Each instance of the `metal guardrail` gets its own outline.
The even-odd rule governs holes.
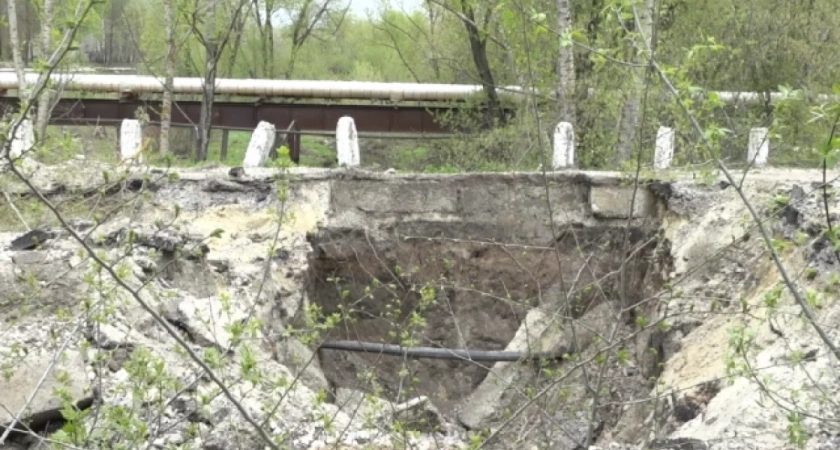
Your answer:
[[[238,102],[214,102],[213,109],[212,125],[217,127],[252,129],[262,120],[283,128],[294,122],[299,130],[314,131],[335,131],[337,121],[344,116],[352,116],[359,132],[400,133],[452,133],[449,129],[437,122],[437,118],[452,111],[455,107],[428,107],[412,106],[398,107],[383,105],[329,105]],[[124,99],[75,99],[61,98],[53,110],[51,122],[58,124],[73,125],[96,124],[106,120],[134,119],[136,111],[141,108],[147,112],[151,121],[160,121],[161,102],[156,100]],[[174,101],[172,111],[172,123],[176,125],[192,125],[199,123],[201,101]],[[0,97],[0,108],[19,108],[19,99],[12,97]]]

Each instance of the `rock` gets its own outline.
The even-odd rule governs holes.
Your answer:
[[[242,167],[234,167],[229,170],[228,175],[232,178],[241,178],[244,174],[244,168]]]
[[[177,286],[178,290],[190,296],[202,298],[217,295],[220,278],[212,265],[203,260],[191,260],[187,258],[163,257],[156,263],[159,269],[156,273],[158,280],[164,281],[171,286]]]
[[[359,390],[342,387],[338,387],[335,391],[335,399],[334,403],[341,411],[345,411],[359,421],[375,423],[377,419],[386,415],[391,404],[385,400]]]
[[[417,431],[427,433],[432,433],[440,430],[445,423],[444,419],[440,412],[431,403],[427,397],[421,396],[387,409],[378,417],[378,422],[383,426],[391,426],[395,422],[399,422],[401,429]]]
[[[107,360],[107,367],[111,372],[115,373],[122,369],[125,364],[130,358],[130,350],[125,348],[118,348],[112,351],[111,357]]]
[[[293,338],[283,338],[273,343],[272,351],[274,360],[286,367],[291,371],[294,376],[298,376],[305,385],[316,391],[325,390],[330,390],[329,384],[320,366],[319,358],[315,356],[314,352],[298,340]]]
[[[229,272],[230,268],[230,261],[223,259],[211,259],[206,262],[212,267],[215,272],[220,273],[225,273]]]
[[[226,426],[219,429],[213,429],[209,438],[200,449],[205,450],[244,450],[261,449],[266,446],[262,439],[251,435],[250,430],[237,427],[230,427]]]
[[[49,250],[31,250],[15,252],[0,252],[0,298],[7,307],[3,312],[4,317],[13,318],[23,314],[47,314],[59,308],[77,306],[79,297],[86,286],[81,277],[81,270],[69,268],[68,263],[72,254],[69,250],[51,249]]]
[[[232,301],[224,303],[217,297],[198,298],[192,297],[187,297],[169,306],[163,315],[165,319],[187,332],[192,340],[197,344],[204,347],[214,346],[222,350],[227,350],[232,343],[232,334],[231,329],[235,324],[244,322],[248,317],[248,312]]]
[[[210,193],[226,193],[247,192],[253,189],[245,185],[224,180],[210,180],[203,187],[203,191]]]
[[[609,219],[628,218],[630,214],[631,199],[635,197],[633,217],[648,217],[655,214],[657,201],[656,197],[651,190],[641,185],[637,188],[631,186],[593,186],[590,192],[590,205],[595,216]]]
[[[533,367],[518,363],[501,362],[494,364],[491,371],[464,403],[458,416],[461,423],[471,429],[477,429],[487,426],[489,421],[495,420],[498,413],[508,407],[510,399],[504,396],[510,386],[517,386],[533,372]],[[505,350],[525,352],[541,352],[557,350],[561,345],[569,347],[573,342],[572,335],[569,329],[564,329],[564,325],[560,319],[545,312],[555,310],[558,304],[552,303],[529,311],[518,331]],[[598,331],[609,327],[614,320],[610,305],[603,303],[582,317],[583,325],[578,324],[576,335],[581,352],[590,346]],[[545,298],[554,298],[556,303],[561,297],[556,286],[546,292]]]
[[[101,349],[110,350],[120,348],[133,348],[145,339],[135,331],[117,322],[111,323],[101,323],[87,327],[85,331],[85,337],[95,346]]]
[[[145,274],[150,274],[154,273],[157,269],[157,265],[152,259],[145,256],[137,256],[133,258],[133,259],[136,264],[140,267]]]
[[[790,197],[791,203],[798,203],[802,202],[806,200],[806,193],[804,189],[798,184],[792,184],[790,191]]]
[[[12,257],[12,262],[19,266],[30,265],[34,265],[45,264],[49,262],[49,258],[48,257],[49,253],[45,251],[29,251],[27,252],[14,254]]]
[[[20,251],[23,250],[32,250],[39,247],[49,240],[55,237],[55,233],[38,229],[34,229],[12,241],[10,246],[10,250]]]
[[[151,248],[170,254],[180,250],[184,252],[187,259],[193,255],[203,255],[207,253],[209,249],[201,236],[193,236],[170,229],[159,230],[138,228],[139,229],[125,228],[119,228],[105,235],[105,244],[111,246],[118,246],[126,243],[126,240],[130,239],[131,243],[139,246]]]
[[[651,442],[650,447],[653,450],[707,450],[710,448],[708,444],[701,440],[688,438],[674,438],[670,439],[658,439]]]
[[[66,392],[74,403],[92,403],[92,394],[85,392],[88,387],[84,361],[81,354],[75,351],[66,351],[53,365],[53,355],[45,352],[34,353],[23,356],[15,366],[7,369],[11,373],[11,378],[0,377],[0,407],[0,423],[7,424],[13,422],[15,418],[12,414],[17,414],[26,405],[28,397],[35,393],[31,402],[20,418],[29,418],[36,421],[39,417],[60,417],[61,400],[52,392],[57,389]],[[46,375],[42,384],[38,385],[45,373]]]
[[[324,404],[317,401],[315,393],[299,383],[292,385],[293,376],[280,365],[268,363],[260,366],[267,378],[261,381],[257,386],[247,380],[231,386],[231,393],[258,423],[266,423],[266,431],[273,436],[282,433],[301,438],[309,442],[319,439],[333,439],[349,427],[350,419],[334,405]],[[208,436],[206,448],[224,448],[243,449],[262,448],[261,439],[251,425],[247,423],[233,404],[222,395],[217,395],[204,407],[199,409],[203,415],[211,414],[217,423]],[[218,390],[213,386],[208,385],[199,388],[194,398],[200,398],[215,394]],[[322,419],[328,416],[333,424],[330,430],[324,430]],[[267,415],[270,410],[274,413],[269,419]]]

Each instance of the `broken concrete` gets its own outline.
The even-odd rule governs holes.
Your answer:
[[[745,210],[731,187],[677,181],[642,184],[632,216],[627,201],[633,190],[615,174],[555,173],[546,178],[554,215],[546,213],[546,179],[536,174],[390,175],[354,171],[296,171],[289,185],[290,200],[283,211],[295,213],[294,221],[276,221],[278,172],[256,167],[233,178],[224,168],[180,171],[178,179],[125,182],[126,190],[108,190],[111,199],[143,187],[152,195],[133,212],[96,230],[88,243],[112,261],[122,256],[120,272],[139,298],[169,319],[192,351],[217,365],[216,372],[252,416],[267,420],[267,430],[292,448],[401,446],[397,423],[418,431],[411,445],[444,447],[468,442],[457,423],[495,435],[485,448],[576,448],[592,432],[599,448],[675,448],[680,445],[752,448],[786,445],[787,414],[771,404],[759,404],[760,388],[748,379],[713,386],[712,380],[726,378],[733,322],[756,332],[752,365],[780,367],[764,372],[779,393],[809,400],[799,405],[815,416],[830,417],[837,391],[834,360],[798,316],[798,307],[783,294],[768,326],[766,298],[778,281],[760,240],[741,218]],[[38,250],[5,250],[17,234],[0,234],[0,296],[3,300],[4,340],[37,356],[58,336],[79,336],[69,347],[73,353],[90,344],[81,379],[102,385],[101,413],[120,407],[143,413],[135,419],[149,425],[148,446],[188,442],[202,449],[259,446],[259,438],[204,373],[131,296],[110,282],[98,287],[83,275],[94,267],[76,255],[80,247],[62,232]],[[829,296],[837,259],[822,233],[821,198],[812,189],[813,174],[788,171],[749,178],[744,188],[766,218],[787,198],[791,200],[767,226],[776,240],[789,243],[781,255],[813,298],[820,323],[836,323],[838,309]],[[403,361],[387,356],[316,351],[318,339],[340,338],[474,349],[552,349],[578,339],[579,351],[568,361],[492,365],[442,360]],[[803,421],[802,425],[813,437],[807,449],[827,448],[835,440],[829,421]],[[246,311],[253,312],[258,335],[232,346],[231,335]],[[58,176],[45,176],[40,182],[58,200],[75,192]],[[163,374],[134,398],[132,386],[150,382],[142,369],[162,367]],[[88,305],[97,305],[98,321],[72,331]],[[599,406],[593,414],[591,382],[604,373]],[[115,438],[106,425],[89,423],[91,436]],[[41,299],[30,312],[17,306],[20,294]],[[316,306],[340,319],[334,328],[321,316],[308,314]],[[154,231],[154,222],[171,220],[180,230]],[[187,246],[199,249],[176,262],[172,256]],[[233,352],[217,360],[213,350],[227,347]],[[354,413],[350,396],[369,417]],[[181,205],[180,217],[173,221],[173,204]],[[616,275],[627,257],[623,279]],[[549,324],[544,319],[557,316],[561,323]]]
[[[235,338],[241,340],[246,336],[244,326],[249,316],[247,309],[243,309],[242,305],[229,299],[223,301],[217,297],[201,298],[188,297],[177,301],[168,308],[164,316],[167,320],[185,331],[193,342],[203,347],[213,346],[222,351],[227,351],[234,343]],[[240,330],[234,335],[237,326]]]
[[[556,300],[546,302],[546,307],[532,309],[505,350],[515,351],[549,351],[564,347],[569,348],[569,355],[586,352],[597,338],[607,341],[611,326],[615,323],[616,315],[613,306],[606,303],[599,304],[585,315],[582,320],[574,325],[574,329],[564,323],[562,311],[562,294],[555,289],[552,293]],[[498,419],[499,412],[511,406],[510,399],[518,397],[517,393],[511,396],[509,391],[521,389],[532,381],[533,367],[519,363],[495,363],[487,376],[459,408],[459,421],[470,429],[480,429],[488,425],[492,419]]]
[[[14,349],[4,348],[3,353],[7,361],[3,367],[4,375],[0,380],[0,392],[4,392],[0,399],[0,424],[8,426],[18,420],[25,422],[38,420],[38,416],[52,415],[60,417],[59,411],[67,400],[74,405],[79,402],[90,402],[93,393],[89,390],[86,368],[87,364],[80,353],[73,351],[51,354],[44,352],[33,354],[17,354],[12,356],[8,353]]]
[[[630,208],[633,207],[632,218],[652,217],[658,214],[656,210],[658,202],[654,193],[646,189],[635,189],[631,186],[596,186],[591,189],[589,200],[594,217],[609,219],[623,219],[631,217]]]

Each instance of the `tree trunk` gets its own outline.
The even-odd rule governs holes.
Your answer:
[[[218,39],[216,25],[216,11],[218,4],[218,0],[211,0],[208,6],[208,12],[206,18],[205,43],[206,58],[203,88],[203,96],[200,114],[199,129],[199,145],[198,152],[196,156],[196,161],[204,161],[207,159],[212,123],[212,111],[215,89],[216,70],[218,61]]]
[[[502,113],[501,102],[496,88],[496,84],[487,54],[487,43],[486,39],[481,37],[481,32],[476,24],[474,12],[472,6],[466,5],[462,2],[463,11],[468,20],[462,20],[467,30],[470,47],[475,67],[479,75],[487,101],[487,109],[485,117],[485,126],[491,127],[497,124],[501,124],[505,121]]]
[[[266,42],[265,29],[263,26],[260,5],[258,0],[254,0],[253,5],[254,17],[256,24],[256,28],[259,34],[260,40],[260,51],[259,55],[261,56],[266,54],[265,48]],[[257,78],[260,76],[260,70],[257,70],[257,65],[255,60],[249,69],[252,73],[252,77]],[[262,73],[264,77],[265,72],[264,67]],[[263,60],[263,66],[265,63]]]
[[[241,47],[242,37],[244,31],[245,23],[244,25],[245,18],[243,15],[242,18],[234,23],[235,28],[234,29],[235,36],[232,48],[231,49],[231,57],[228,63],[228,65],[222,77],[234,78],[235,76],[234,70],[237,62]]]
[[[639,123],[639,118],[642,98],[645,87],[644,82],[645,68],[634,68],[631,87],[627,101],[624,106],[619,127],[618,157],[621,162],[631,160],[633,152],[633,145]],[[636,44],[641,47],[635,49],[636,62],[641,63],[645,62],[642,57],[647,53],[647,48],[651,46],[653,9],[655,4],[655,0],[646,0],[644,5],[638,12],[638,21],[641,27],[637,32],[641,34],[642,41]]]
[[[570,0],[557,0],[558,16],[557,18],[558,30],[561,36],[561,44],[559,50],[557,65],[558,83],[558,87],[557,91],[559,106],[559,117],[560,121],[568,122],[575,126],[576,120],[576,111],[574,98],[576,82],[575,66],[574,61],[574,48],[572,44],[563,42],[568,34],[572,32],[573,24],[572,9],[570,4]]]
[[[172,105],[172,97],[173,81],[175,73],[176,60],[177,52],[176,53],[174,22],[174,0],[165,0],[164,5],[164,20],[167,45],[167,51],[165,63],[165,83],[162,103],[160,137],[160,152],[162,156],[170,153],[170,136]]]
[[[45,0],[43,7],[43,15],[41,25],[40,48],[40,56],[42,60],[48,61],[51,55],[52,40],[51,38],[54,10],[54,4],[55,0]],[[36,125],[35,130],[39,140],[45,137],[51,111],[51,93],[48,86],[40,94],[38,102]]]
[[[273,2],[267,1],[265,3],[265,18],[263,38],[263,58],[264,67],[263,76],[267,78],[274,78],[274,70],[275,66],[274,61],[274,40],[273,25],[271,16],[274,11],[274,7]]]
[[[26,91],[27,85],[25,78],[25,63],[22,56],[18,31],[18,21],[16,0],[7,0],[7,4],[8,24],[10,36],[10,43],[12,54],[14,67],[18,78],[18,97],[22,100],[26,99],[28,95]]]

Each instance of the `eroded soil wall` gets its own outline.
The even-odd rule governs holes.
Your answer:
[[[632,306],[661,286],[656,258],[658,217],[662,204],[651,188],[637,190],[634,220],[628,221],[632,187],[622,188],[613,180],[596,180],[579,176],[554,177],[548,186],[553,215],[553,226],[546,199],[546,184],[538,176],[501,174],[463,177],[406,177],[385,183],[363,179],[336,180],[332,186],[329,219],[319,232],[308,236],[313,249],[309,262],[308,298],[327,314],[340,313],[344,320],[323,338],[462,349],[503,350],[520,327],[527,312],[536,306],[571,304],[576,317],[603,301]],[[401,357],[321,350],[321,365],[327,377],[337,386],[371,391],[380,388],[389,397],[428,395],[440,409],[451,410],[486,377],[488,364],[452,360],[423,360],[403,361]],[[369,368],[372,379],[359,381]],[[625,255],[626,261],[622,287],[621,266]]]

